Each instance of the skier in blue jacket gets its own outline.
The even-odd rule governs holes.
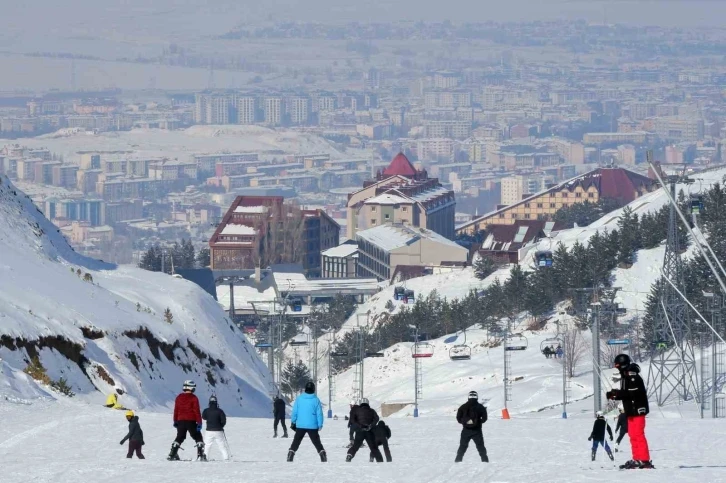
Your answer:
[[[327,461],[327,456],[323,446],[320,440],[319,432],[322,428],[324,419],[323,416],[322,405],[319,399],[315,394],[315,384],[311,381],[305,385],[305,392],[296,399],[293,405],[290,427],[295,433],[292,443],[287,456],[287,461],[292,462],[297,451],[306,433],[318,452],[322,463]]]

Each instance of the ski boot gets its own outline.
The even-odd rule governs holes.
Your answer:
[[[481,457],[481,461],[487,463],[489,463],[489,460],[488,455],[485,455]]]
[[[461,456],[457,454],[457,455],[454,462],[457,463],[459,463],[463,461],[463,456]]]
[[[655,469],[655,466],[651,463],[653,462],[649,460],[647,461],[639,461],[640,469]]]
[[[619,444],[616,444],[614,447],[614,451],[617,452],[619,452]]]
[[[614,461],[614,456],[612,452],[607,452],[608,456],[611,461]]]
[[[288,434],[287,431],[285,431],[282,437],[283,438],[288,438]]]
[[[287,456],[287,462],[293,462],[295,454],[295,451],[291,450],[289,450]]]
[[[591,457],[592,457],[592,461],[595,461],[596,459],[596,450],[592,450]]]
[[[639,469],[640,467],[639,463],[634,460],[630,460],[625,463],[618,468],[623,469]]]
[[[205,446],[203,442],[199,442],[196,444],[197,450],[197,461],[207,461],[207,458],[204,450]]]
[[[274,433],[273,438],[277,438],[278,436],[277,431],[274,431]]]
[[[178,455],[178,451],[180,447],[180,444],[175,441],[172,445],[171,448],[170,452],[167,458],[167,460],[172,461],[179,461],[180,459]]]
[[[327,455],[325,450],[321,450],[319,453],[320,458],[321,462],[327,462]]]
[[[353,458],[353,455],[349,454],[346,455],[346,460],[344,461],[348,462],[351,462]]]
[[[373,456],[371,455],[369,458],[369,462],[373,463],[375,461]]]

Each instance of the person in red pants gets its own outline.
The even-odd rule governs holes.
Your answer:
[[[623,409],[627,417],[628,434],[631,442],[632,456],[631,460],[620,466],[621,469],[650,469],[654,468],[650,457],[648,443],[644,433],[646,421],[646,416],[649,412],[649,406],[646,388],[640,373],[640,367],[631,361],[630,357],[626,354],[618,354],[614,360],[614,366],[620,371],[620,389],[608,391],[606,395],[607,399],[622,401]]]

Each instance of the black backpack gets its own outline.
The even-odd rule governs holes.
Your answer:
[[[479,423],[481,415],[478,409],[478,404],[471,404],[467,409],[463,419],[464,421],[463,427],[469,429],[475,429],[479,427],[480,423]]]

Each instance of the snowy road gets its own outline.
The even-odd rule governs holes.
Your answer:
[[[648,427],[653,459],[659,470],[616,472],[601,451],[595,464],[589,462],[589,444],[587,440],[592,422],[587,416],[565,420],[543,417],[504,421],[492,418],[484,427],[491,464],[479,463],[474,447],[470,448],[462,465],[452,463],[458,440],[458,428],[452,419],[391,419],[393,464],[370,464],[364,448],[350,465],[344,462],[347,433],[344,420],[328,420],[321,436],[331,462],[320,464],[310,442],[305,441],[292,465],[284,461],[290,440],[271,439],[271,419],[230,419],[227,434],[234,457],[232,462],[193,463],[164,461],[174,432],[168,414],[140,414],[140,421],[145,434],[145,461],[125,459],[125,446],[118,445],[126,430],[126,423],[121,412],[63,402],[26,405],[0,404],[0,460],[3,470],[1,482],[91,482],[108,481],[142,483],[181,482],[275,482],[288,481],[321,483],[400,482],[451,482],[455,481],[518,482],[610,482],[614,480],[648,482],[726,482],[726,421],[652,418]],[[625,453],[616,454],[616,463],[624,462],[630,448],[624,443]],[[181,458],[193,456],[193,446],[188,442]]]

